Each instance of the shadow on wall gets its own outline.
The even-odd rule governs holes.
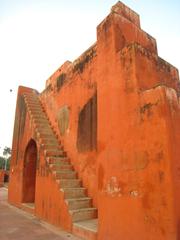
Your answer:
[[[8,183],[9,181],[9,173],[7,171],[4,175],[4,183]]]
[[[81,111],[80,110],[78,121],[78,129],[77,144],[77,148],[79,152],[83,152],[95,150],[97,149],[97,91],[93,96],[85,105]]]
[[[24,161],[23,178],[23,202],[26,203],[30,203],[35,201],[35,191],[36,175],[37,157],[37,149],[36,142],[32,139],[31,139],[28,144],[26,148]]]

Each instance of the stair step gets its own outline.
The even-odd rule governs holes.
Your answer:
[[[43,123],[45,122],[41,123],[37,123],[33,124],[36,126],[34,127],[41,130],[44,129],[48,128],[46,129],[50,128],[49,123]],[[51,128],[51,130],[52,130],[52,129]]]
[[[62,145],[54,135],[53,134],[53,138],[51,137],[45,137],[41,140],[41,144],[45,145],[43,146],[52,145],[60,146],[64,147]]]
[[[65,199],[70,199],[77,198],[86,197],[86,188],[82,188],[83,187],[79,188],[63,188],[60,190],[64,192],[64,195]]]
[[[50,164],[50,168],[55,171],[62,170],[62,171],[65,170],[73,170],[73,166],[70,164]]]
[[[38,105],[36,105],[28,104],[27,102],[27,106],[28,110],[37,112],[38,111],[42,112],[41,111],[44,113],[44,112],[42,107]]]
[[[43,107],[41,107],[37,105],[33,106],[28,106],[28,109],[34,113],[39,113],[39,112],[43,114],[45,114],[42,108]]]
[[[32,104],[33,105],[34,104],[41,105],[40,102],[39,98],[38,100],[36,99],[37,100],[27,98],[26,96],[25,99],[26,104]]]
[[[36,124],[41,125],[43,125],[46,124],[44,125],[48,124],[49,126],[49,122],[47,118],[45,119],[41,119],[33,118],[33,120],[35,124],[36,126]]]
[[[65,151],[63,149],[63,148],[60,144],[59,146],[55,145],[46,145],[46,147],[44,147],[44,150],[47,151],[61,151],[64,157]]]
[[[50,131],[54,133],[52,129],[49,125],[50,124],[44,124],[42,125],[38,125],[37,128],[39,131],[52,130]]]
[[[46,123],[50,124],[48,118],[47,117],[43,117],[42,119],[42,117],[38,118],[38,116],[32,116],[34,117],[34,121],[38,122],[36,123],[41,123],[42,124]],[[34,115],[34,114],[33,113],[33,115]]]
[[[23,97],[29,100],[33,99],[34,100],[39,100],[38,96],[33,94],[29,95],[31,94],[22,94],[25,96]]]
[[[31,114],[31,116],[32,114],[34,119],[43,120],[48,120],[46,116],[43,114],[38,113],[34,113],[30,112]]]
[[[41,104],[39,100],[31,99],[29,99],[25,98],[25,102],[28,104],[40,106],[39,105],[41,106]]]
[[[31,114],[32,119],[34,123],[34,124],[39,126],[44,125],[42,126],[46,125],[46,126],[50,124],[48,119],[46,118],[38,118],[38,117]]]
[[[29,97],[34,97],[38,98],[38,94],[35,90],[35,93],[34,91],[32,92],[27,92],[23,94],[24,96]]]
[[[69,211],[72,217],[73,222],[81,221],[86,220],[97,218],[97,209],[95,208],[82,208],[84,209],[71,210]]]
[[[42,145],[46,145],[50,144],[51,145],[52,144],[59,145],[58,140],[55,138],[43,138],[42,140],[41,138],[41,143]]]
[[[35,93],[26,93],[23,95],[29,99],[39,99],[37,94]]]
[[[44,108],[40,105],[42,104],[35,104],[29,103],[26,99],[27,106],[28,108],[36,110],[42,109]]]
[[[50,129],[44,129],[40,130],[39,128],[37,129],[36,127],[36,133],[39,134],[43,135],[41,134],[46,135],[51,135],[55,137],[54,132]]]
[[[54,172],[55,175],[57,179],[76,179],[77,175],[78,174],[74,171],[67,171],[63,170],[65,171]]]
[[[55,157],[52,156],[47,158],[48,163],[53,164],[58,164],[56,165],[60,164],[58,165],[63,164],[69,164],[70,162],[69,158],[65,156]]]
[[[36,128],[36,132],[38,135],[51,136],[53,136],[56,140],[56,137],[53,131],[52,133],[52,130],[45,130],[47,129],[41,130]]]
[[[62,150],[60,150],[48,149],[44,151],[46,156],[49,157],[47,156],[51,156],[62,157],[66,155],[66,153]]]
[[[58,182],[61,188],[72,188],[81,187],[82,185],[82,183],[80,179],[60,179],[62,180],[58,180],[60,181]]]
[[[68,205],[69,210],[72,210],[86,208],[91,208],[92,204],[92,199],[87,197],[83,197],[85,198],[79,198],[75,199],[77,198],[71,199],[66,199],[66,201]]]
[[[36,127],[36,132],[40,132],[44,134],[47,133],[52,133],[55,137],[55,134],[51,128],[47,125],[49,123],[45,123],[43,122],[39,124],[38,123],[38,127]],[[37,123],[34,124],[37,126]]]
[[[98,224],[98,219],[93,219],[89,220],[86,220],[73,223],[73,228],[72,230],[73,234],[81,238],[81,239],[88,240],[97,240]]]
[[[44,126],[52,128],[51,127],[49,121],[46,117],[46,119],[40,119],[34,118],[34,120],[35,124],[36,124],[40,127],[44,127]]]
[[[28,95],[24,96],[25,100],[27,100],[29,102],[36,102],[40,103],[40,101],[38,97],[30,96],[26,96]]]
[[[56,139],[56,138],[53,133],[45,133],[37,132],[37,137],[44,138],[51,138]]]
[[[36,116],[36,115],[47,118],[42,110],[43,109],[35,110],[31,108],[32,109],[28,109],[31,114]]]
[[[50,149],[56,150],[55,149],[59,150],[63,150],[63,146],[57,143],[52,143],[46,144],[42,143],[41,146],[42,147],[47,150]]]

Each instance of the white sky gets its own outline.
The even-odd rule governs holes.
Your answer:
[[[105,17],[109,12],[111,7],[117,1],[107,0],[108,1],[98,0],[85,1],[79,0],[74,1],[70,0],[0,0],[0,102],[0,110],[1,114],[0,123],[0,155],[2,149],[6,146],[11,147],[17,91],[18,86],[22,85],[34,88],[41,92],[45,86],[45,80],[62,64],[67,60],[73,61],[77,57],[96,41],[96,27]],[[140,14],[141,20],[141,28],[156,38],[158,46],[159,55],[166,60],[180,69],[180,1],[176,0],[124,0],[123,2]],[[9,92],[11,88],[14,92]]]

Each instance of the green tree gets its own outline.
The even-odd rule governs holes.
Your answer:
[[[10,168],[11,151],[11,148],[7,147],[6,146],[3,150],[3,156],[4,157],[0,156],[0,169],[9,170]]]
[[[11,155],[11,148],[10,148],[6,146],[3,151],[3,156],[5,156],[6,157]]]
[[[5,158],[1,156],[0,157],[0,169],[4,169],[5,163]]]
[[[11,157],[9,157],[7,161],[7,165],[6,168],[9,172],[10,168],[10,163]]]

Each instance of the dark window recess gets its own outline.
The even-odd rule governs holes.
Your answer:
[[[83,108],[79,114],[78,125],[78,126],[77,147],[79,152],[83,152],[87,151],[96,150],[97,146],[97,92],[86,104]]]

